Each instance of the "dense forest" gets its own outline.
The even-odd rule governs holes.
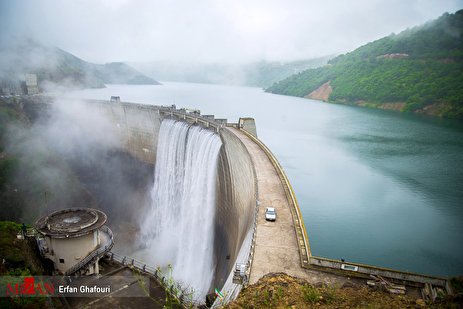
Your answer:
[[[451,118],[463,118],[463,9],[453,14],[446,13],[436,20],[427,23],[421,26],[406,30],[398,34],[393,34],[365,45],[351,52],[332,59],[326,66],[301,72],[272,85],[267,91],[273,93],[319,99],[313,92],[326,83],[330,86],[326,93],[328,102],[354,104],[388,109],[392,103],[398,104],[400,111],[411,111]]]

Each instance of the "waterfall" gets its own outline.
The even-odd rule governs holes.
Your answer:
[[[182,283],[194,289],[194,297],[203,300],[210,288],[214,272],[214,258],[213,253],[216,181],[218,154],[222,143],[218,135],[201,127],[165,118],[160,128],[154,177],[154,183],[151,193],[151,205],[141,226],[141,238],[144,245],[148,248],[151,262],[164,266],[171,263],[173,279]]]

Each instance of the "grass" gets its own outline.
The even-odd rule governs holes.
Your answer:
[[[308,284],[304,284],[306,285],[301,286],[301,290],[303,297],[304,300],[309,303],[316,303],[321,300],[321,295],[317,289]]]
[[[463,277],[455,278],[455,277],[450,279],[450,282],[455,294],[463,294]]]
[[[248,286],[242,290],[237,300],[224,307],[238,309],[245,308],[323,308],[327,309],[342,308],[389,308],[415,308],[416,304],[414,299],[407,296],[399,295],[393,295],[382,291],[370,289],[366,285],[358,284],[354,284],[351,286],[342,287],[334,285],[311,285],[305,280],[289,276],[286,274],[280,273],[276,274],[268,274],[263,277],[255,284]]]
[[[332,303],[338,300],[338,298],[339,298],[337,293],[338,287],[334,286],[325,286],[325,287],[322,294],[324,301],[329,304],[330,303]]]

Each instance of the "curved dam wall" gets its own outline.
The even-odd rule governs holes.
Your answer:
[[[227,130],[219,128],[218,124],[211,121],[213,116],[201,117],[197,114],[191,114],[166,108],[128,103],[112,104],[105,102],[99,102],[100,109],[107,111],[117,125],[121,135],[121,140],[127,151],[140,160],[152,163],[156,161],[158,134],[161,122],[166,117],[170,117],[193,124],[194,123],[218,132],[223,144],[219,154],[217,177],[217,198],[216,203],[214,247],[215,265],[213,284],[210,288],[223,286],[237,262],[247,263],[247,261],[236,260],[243,245],[250,245],[245,239],[253,226],[256,203],[256,178],[252,161],[247,149],[235,135]],[[221,121],[223,126],[225,121]]]
[[[255,173],[253,164],[250,155],[245,147],[242,143],[234,134],[227,130],[221,130],[220,134],[223,144],[219,157],[217,184],[217,204],[215,238],[215,245],[214,247],[217,259],[215,286],[222,287],[236,262],[245,263],[248,261],[236,260],[243,244],[248,245],[244,242],[246,237],[253,226],[256,203],[256,194],[257,190]]]
[[[159,132],[162,120],[166,118],[172,118],[192,124],[200,125],[213,131],[219,135],[222,141],[217,167],[216,192],[216,205],[214,233],[214,277],[211,288],[222,288],[233,270],[235,263],[247,263],[251,246],[252,230],[255,219],[257,188],[254,167],[249,153],[238,137],[226,129],[226,120],[216,119],[211,115],[202,116],[196,112],[189,112],[168,107],[94,100],[85,100],[92,112],[98,113],[110,122],[112,128],[119,141],[118,146],[139,160],[154,165],[156,160]],[[52,98],[42,100],[41,104],[27,104],[24,109],[29,109],[29,114],[51,105]]]
[[[139,160],[147,163],[154,164],[156,160],[156,156],[158,140],[158,135],[162,120],[159,107],[146,105],[126,103],[112,103],[105,101],[87,101],[97,106],[102,114],[106,115],[115,126],[114,129],[117,133],[120,139],[121,145],[125,150]]]

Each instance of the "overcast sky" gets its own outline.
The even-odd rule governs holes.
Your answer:
[[[463,7],[463,0],[324,0],[320,1],[304,0],[153,0],[87,0],[77,1],[28,0],[0,0],[0,31],[3,38],[13,33],[34,37],[45,43],[55,45],[88,61],[100,63],[115,61],[147,61],[160,60],[214,62],[246,62],[258,60],[269,60],[286,61],[346,52],[368,42],[422,23],[440,16],[445,12],[454,12]]]

